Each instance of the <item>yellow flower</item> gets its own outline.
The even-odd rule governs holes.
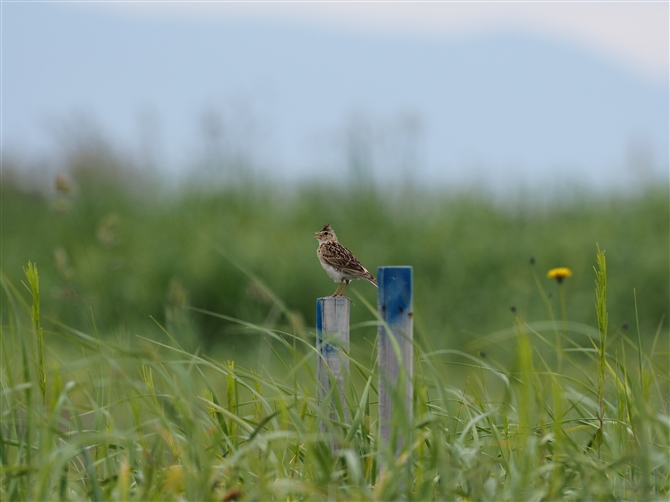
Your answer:
[[[563,279],[569,277],[573,274],[570,269],[566,267],[561,267],[559,268],[555,268],[548,271],[547,277],[551,279],[556,279],[559,284],[562,283]]]

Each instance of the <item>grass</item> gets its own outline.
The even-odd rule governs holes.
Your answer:
[[[138,174],[113,157],[82,155],[72,157],[66,175],[56,179],[56,189],[37,189],[5,166],[2,175],[1,365],[0,492],[1,500],[313,500],[649,500],[668,499],[670,488],[670,381],[668,357],[669,252],[668,187],[649,186],[637,193],[597,195],[560,190],[546,198],[526,194],[495,201],[483,193],[412,188],[375,189],[367,185],[278,187],[256,180],[170,188]],[[375,289],[366,284],[352,284],[350,375],[343,409],[332,410],[317,400],[314,299],[331,293],[334,287],[318,265],[311,233],[328,221],[371,272],[379,265],[413,265],[415,334],[412,423],[394,422],[395,436],[409,438],[403,451],[392,454],[378,436]],[[568,266],[574,274],[560,283],[546,277],[548,269]]]
[[[427,337],[415,346],[414,421],[393,423],[397,434],[412,438],[398,454],[392,456],[378,438],[376,365],[372,348],[364,360],[348,355],[353,374],[344,396],[352,420],[345,421],[316,400],[315,353],[310,329],[288,332],[210,312],[265,338],[281,370],[254,371],[181,348],[176,339],[163,343],[141,337],[132,343],[100,339],[96,332],[85,333],[52,319],[47,330],[40,325],[40,288],[37,270],[32,263],[26,270],[30,295],[3,276],[2,287],[9,306],[2,332],[2,417],[0,494],[3,500],[248,500],[541,500],[650,500],[667,498],[670,490],[670,416],[668,412],[668,370],[660,360],[669,354],[656,332],[649,352],[642,352],[639,331],[634,340],[622,333],[615,339],[607,336],[606,273],[605,254],[597,253],[597,327],[558,321],[531,323],[518,316],[511,330],[477,341],[491,353],[511,347],[511,365],[507,368],[494,357],[431,347]],[[467,381],[461,388],[449,382],[453,364],[466,367]],[[542,345],[560,354],[561,370],[544,356]],[[45,394],[40,392],[41,372],[45,372]],[[44,340],[60,340],[59,347],[51,347]],[[368,309],[368,318],[375,320],[374,308]],[[41,352],[49,354],[45,368]]]

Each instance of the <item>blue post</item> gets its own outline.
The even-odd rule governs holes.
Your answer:
[[[378,267],[378,312],[382,321],[378,327],[379,387],[379,429],[381,445],[386,451],[390,450],[395,457],[400,454],[404,443],[411,445],[411,437],[405,437],[397,431],[410,431],[413,418],[413,300],[412,267]],[[395,445],[390,444],[392,438],[396,438]]]
[[[349,373],[349,360],[347,356],[349,349],[350,301],[347,297],[328,297],[317,299],[316,308],[316,328],[317,338],[316,345],[318,353],[317,374],[317,397],[319,404],[329,396],[330,417],[336,420],[338,404],[344,411],[344,421],[348,424],[349,416],[344,394]],[[321,431],[325,434],[325,424],[321,422]],[[333,440],[333,447],[337,449],[337,444]],[[335,399],[339,394],[339,404]]]

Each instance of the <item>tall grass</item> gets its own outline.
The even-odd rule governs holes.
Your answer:
[[[574,195],[559,191],[546,200],[534,196],[494,200],[484,193],[349,186],[304,185],[288,188],[243,178],[228,184],[169,189],[125,168],[116,158],[75,155],[65,176],[56,177],[56,191],[26,188],[5,165],[2,175],[2,260],[0,306],[1,350],[0,500],[233,500],[378,500],[667,499],[670,491],[668,327],[668,187],[649,187],[636,194]],[[334,413],[317,399],[314,298],[330,293],[331,284],[319,266],[310,233],[327,222],[372,272],[379,265],[413,265],[415,281],[414,422],[393,424],[397,435],[411,439],[399,455],[390,457],[378,437],[375,290],[365,285],[352,285],[351,379],[344,393],[345,406]],[[568,265],[574,275],[557,286],[544,277],[547,268]],[[594,298],[593,249],[596,241],[609,253],[596,253]]]
[[[262,500],[550,500],[666,500],[670,491],[670,469],[667,348],[658,329],[647,350],[624,332],[607,338],[605,295],[609,286],[603,253],[597,254],[597,322],[595,326],[569,321],[530,321],[519,312],[508,329],[472,340],[469,352],[435,346],[430,336],[419,337],[415,347],[414,422],[392,424],[413,440],[401,455],[378,469],[382,447],[378,439],[376,370],[374,342],[365,355],[349,354],[352,377],[344,395],[350,422],[316,400],[316,356],[312,329],[295,325],[291,331],[203,310],[199,313],[237,325],[249,336],[262,336],[276,363],[272,369],[245,369],[232,360],[219,360],[197,350],[186,350],[168,329],[156,324],[155,331],[165,330],[164,344],[141,332],[129,339],[104,337],[69,326],[56,319],[43,320],[45,402],[40,394],[40,365],[29,360],[30,344],[38,337],[33,306],[40,301],[33,286],[28,297],[3,274],[2,289],[6,306],[2,326],[2,424],[0,428],[1,500]],[[270,290],[265,293],[278,311],[287,308]],[[361,308],[371,325],[376,324],[374,308]],[[455,369],[466,371],[462,386],[452,380]]]

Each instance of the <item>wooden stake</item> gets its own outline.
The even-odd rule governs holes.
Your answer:
[[[345,297],[328,297],[317,299],[316,312],[317,349],[318,353],[317,375],[318,379],[317,398],[320,404],[326,399],[330,400],[330,417],[338,420],[337,408],[338,410],[337,396],[339,396],[339,406],[343,410],[345,422],[349,423],[349,411],[346,405],[344,394],[349,377],[349,336],[350,314],[350,300]],[[321,422],[321,431],[325,434],[325,423]],[[335,440],[332,447],[337,448]]]
[[[382,321],[378,327],[379,387],[379,427],[381,451],[390,449],[396,458],[402,450],[404,444],[411,445],[411,437],[400,431],[411,431],[413,416],[413,304],[412,267],[378,267],[378,312]],[[392,438],[396,439],[395,444],[391,445]]]

